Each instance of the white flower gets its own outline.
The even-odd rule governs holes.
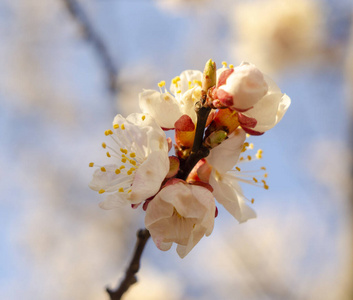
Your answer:
[[[243,62],[239,67],[228,69],[221,73],[218,79],[217,90],[217,100],[219,100],[222,105],[236,110],[240,112],[248,110],[256,104],[267,92],[268,86],[261,71],[252,64]]]
[[[113,121],[113,130],[107,130],[104,135],[112,137],[113,144],[112,148],[103,143],[102,146],[111,150],[107,152],[107,156],[113,161],[111,164],[100,166],[94,172],[92,181],[89,183],[90,188],[101,193],[105,192],[110,193],[104,201],[99,204],[102,208],[107,209],[118,207],[124,204],[138,204],[150,197],[154,195],[159,191],[161,184],[169,170],[168,145],[165,134],[161,128],[156,123],[150,115],[134,113],[125,118],[118,114]],[[93,162],[89,166],[94,167]]]
[[[246,203],[246,199],[238,182],[241,181],[246,181],[235,175],[235,171],[241,173],[239,168],[233,171],[232,170],[237,163],[240,155],[243,149],[246,136],[245,132],[238,128],[229,138],[216,147],[211,150],[209,155],[206,159],[207,164],[205,167],[211,167],[211,172],[209,178],[209,183],[213,189],[213,193],[217,201],[231,214],[241,223],[246,221],[251,218],[255,218],[256,214]]]
[[[200,100],[201,92],[201,88],[202,72],[195,70],[188,70],[181,73],[181,75],[174,78],[171,83],[170,90],[169,93],[165,87],[165,83],[163,80],[158,84],[160,88],[160,92],[153,90],[145,90],[139,94],[139,104],[142,111],[151,115],[162,128],[170,129],[174,128],[175,122],[184,114],[189,115],[195,124],[196,122],[196,114],[194,110],[194,103]],[[164,92],[161,90],[164,86]]]
[[[260,99],[253,107],[245,112],[238,114],[238,119],[243,129],[248,133],[254,135],[259,135],[272,128],[280,121],[286,112],[289,107],[291,103],[291,99],[285,94],[283,94],[279,88],[273,80],[266,75],[264,75],[265,80],[268,86],[268,90],[265,96]]]
[[[165,251],[170,249],[173,243],[178,244],[177,249],[177,253],[181,258],[185,257],[204,235],[209,236],[213,230],[215,214],[215,204],[213,195],[208,189],[202,186],[190,185],[182,181],[177,181],[176,183],[168,185],[161,190],[148,205],[146,212],[145,225],[149,231],[154,242],[159,249]]]
[[[231,28],[234,37],[231,52],[235,54],[235,60],[244,59],[255,63],[268,73],[272,73],[277,70],[298,65],[302,62],[315,60],[315,55],[320,54],[326,34],[325,23],[325,2],[321,1],[303,0],[288,1],[278,0],[260,0],[256,1],[237,1],[233,8],[229,9],[229,19],[232,23]]]

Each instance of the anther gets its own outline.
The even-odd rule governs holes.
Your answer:
[[[238,171],[240,171],[242,170],[238,167],[236,167],[237,172]]]
[[[105,192],[105,190],[104,189],[100,189],[98,193],[101,194]]]
[[[132,158],[136,157],[136,155],[133,151],[131,154],[130,152],[130,157]]]
[[[122,163],[126,163],[127,159],[123,157],[121,160]]]
[[[265,167],[261,167],[261,170],[266,170],[266,168]]]
[[[252,158],[249,154],[247,157],[249,161],[252,159]]]
[[[233,63],[232,65],[231,63],[229,66],[230,69],[233,69],[234,67]]]
[[[265,173],[264,176],[264,178],[267,178],[268,177],[268,173]]]
[[[123,123],[121,126],[122,131],[123,130],[125,130],[125,125]]]
[[[106,172],[106,171],[105,167],[102,167],[100,168],[102,172]]]
[[[102,145],[102,146],[105,150],[106,147],[106,143],[103,142]]]
[[[121,189],[120,187],[118,191],[120,192],[124,192],[124,190],[121,186]]]
[[[254,149],[254,144],[252,143],[250,143],[249,146],[250,149]]]
[[[93,164],[95,163],[91,162],[89,163],[89,167],[93,167],[95,165]]]
[[[161,87],[165,86],[165,81],[163,80],[164,81],[160,81],[158,84],[159,87]]]
[[[252,205],[254,203],[255,199],[253,197],[251,200]]]
[[[253,176],[253,181],[256,183],[259,181],[254,177]]]
[[[107,157],[109,157],[110,159],[111,156],[109,152],[106,153]]]
[[[116,169],[115,172],[116,174],[120,174],[121,173],[120,169]]]
[[[145,120],[146,116],[144,115],[141,117],[143,121]]]
[[[223,61],[222,64],[224,67],[227,67],[228,63],[227,65],[227,62]]]
[[[114,124],[113,127],[114,129],[118,129],[119,128],[119,124]]]

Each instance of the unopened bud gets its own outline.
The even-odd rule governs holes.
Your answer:
[[[202,81],[202,90],[206,92],[208,91],[208,89],[216,85],[216,64],[210,59],[206,64],[204,69]]]
[[[206,139],[205,141],[205,145],[210,148],[214,148],[215,147],[224,141],[227,137],[228,133],[222,130],[218,130],[220,131],[215,131],[210,134]]]

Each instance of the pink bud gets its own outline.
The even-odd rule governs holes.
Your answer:
[[[220,76],[215,94],[221,105],[237,110],[239,112],[243,112],[248,110],[254,106],[268,91],[268,86],[261,71],[251,64],[247,63],[243,63],[234,69],[230,69],[223,72]]]

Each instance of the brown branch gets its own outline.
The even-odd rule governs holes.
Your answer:
[[[136,274],[140,267],[140,261],[142,253],[147,242],[150,236],[149,230],[145,229],[140,229],[137,233],[137,240],[134,254],[128,267],[125,273],[125,277],[122,281],[117,289],[113,290],[109,288],[106,289],[109,295],[111,300],[120,300],[124,293],[128,290],[130,286],[137,282]]]
[[[195,106],[195,110],[197,114],[197,121],[194,141],[192,149],[189,156],[185,162],[180,169],[176,177],[181,179],[186,181],[186,179],[193,168],[199,160],[208,156],[210,150],[203,145],[203,141],[205,128],[208,116],[212,108],[203,106],[205,102],[206,95],[203,95],[201,101],[197,102]]]
[[[107,77],[109,90],[113,93],[116,93],[118,89],[117,78],[117,68],[104,43],[102,39],[93,26],[91,21],[86,13],[82,7],[77,0],[62,0],[65,6],[72,17],[78,24],[83,35],[85,39],[91,42],[99,58],[100,58],[107,73]]]

